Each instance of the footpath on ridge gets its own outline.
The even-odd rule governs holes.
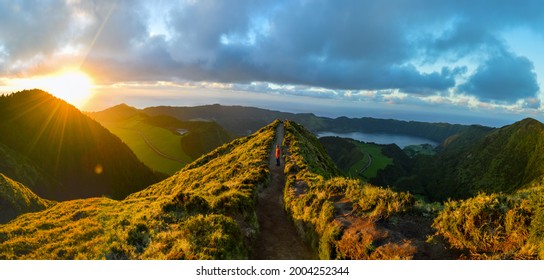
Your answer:
[[[269,260],[290,260],[317,259],[317,256],[298,234],[294,225],[285,211],[283,205],[283,189],[285,184],[284,163],[282,158],[281,162],[281,166],[276,166],[275,151],[275,146],[279,145],[283,150],[282,143],[284,135],[284,126],[281,124],[277,127],[275,140],[271,149],[269,160],[270,178],[269,185],[258,194],[258,198],[256,210],[260,228],[260,232],[255,244],[253,255],[253,259]]]

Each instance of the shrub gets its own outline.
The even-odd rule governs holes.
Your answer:
[[[411,194],[402,192],[395,192],[391,190],[369,185],[358,185],[352,184],[346,191],[346,196],[357,205],[358,209],[357,210],[361,216],[367,217],[375,221],[383,220],[388,218],[392,215],[409,211],[414,206],[415,200]]]
[[[480,258],[522,258],[531,257],[535,252],[523,252],[519,250],[525,245],[530,234],[530,226],[534,224],[534,210],[519,198],[502,194],[480,195],[463,201],[450,201],[446,203],[444,210],[440,212],[432,225],[437,231],[436,235],[442,235],[454,248],[469,250],[473,257]]]
[[[210,210],[210,206],[207,201],[198,195],[192,195],[182,192],[177,195],[169,202],[163,205],[162,210],[165,212],[176,212],[180,214],[185,213],[206,213]]]
[[[320,259],[335,259],[337,256],[336,242],[340,237],[342,233],[342,227],[339,221],[333,221],[326,224],[325,228],[322,231],[322,235],[319,241],[319,255]]]
[[[376,260],[408,260],[412,259],[417,250],[415,246],[412,245],[411,241],[407,240],[399,244],[395,243],[388,243],[384,245],[379,247],[371,254],[370,258]]]
[[[189,242],[190,251],[185,254],[195,259],[243,259],[247,252],[244,247],[242,235],[237,223],[231,218],[220,215],[210,215],[206,216],[198,215],[185,222],[183,230]]]
[[[136,225],[136,226],[129,230],[127,239],[127,243],[135,248],[136,253],[142,253],[149,244],[150,240],[150,233],[148,228],[145,224],[141,224],[141,223]]]
[[[109,260],[128,260],[130,255],[128,252],[121,244],[117,243],[112,243],[114,244],[111,244],[105,255],[106,259]]]

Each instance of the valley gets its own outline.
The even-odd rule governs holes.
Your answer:
[[[87,114],[95,119],[126,143],[143,163],[155,170],[165,174],[172,175],[186,165],[200,156],[233,139],[231,135],[213,122],[185,121],[165,116],[153,117],[149,116],[137,109],[124,103],[100,112],[93,112]]]
[[[0,150],[3,160],[0,166],[0,259],[463,259],[544,259],[543,165],[544,125],[533,119],[525,119],[501,128],[417,123],[372,119],[351,120],[343,119],[329,120],[316,117],[291,115],[313,123],[313,130],[291,119],[274,120],[246,136],[236,133],[251,130],[249,117],[240,122],[239,130],[226,130],[218,123],[199,114],[199,121],[149,113],[123,104],[100,112],[83,114],[76,109],[39,91],[27,91],[0,99],[3,117],[0,129],[13,132],[0,137]],[[365,127],[365,133],[393,131],[400,135],[405,129],[419,127],[410,137],[423,137],[435,142],[411,143],[402,149],[397,144],[382,144],[332,136],[316,138],[316,127],[324,128],[327,122],[335,123],[339,134]],[[276,166],[272,146],[282,146],[282,166]],[[23,104],[40,110],[16,112]],[[127,185],[119,190],[120,178],[129,178]],[[78,126],[89,128],[82,132],[74,132]],[[85,161],[75,161],[70,152]],[[34,141],[16,142],[23,137]],[[76,144],[84,140],[87,146]]]

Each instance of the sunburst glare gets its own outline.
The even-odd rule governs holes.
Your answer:
[[[36,88],[46,91],[57,97],[62,99],[80,109],[86,105],[92,95],[93,81],[88,75],[80,71],[77,70],[73,71],[68,71],[62,72],[52,75],[35,77],[26,79],[21,79],[16,82],[17,86],[27,89]]]

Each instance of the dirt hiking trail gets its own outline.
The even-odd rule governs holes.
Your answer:
[[[275,146],[278,145],[282,148],[282,156],[284,151],[282,145],[284,134],[284,127],[281,123],[277,128],[276,133],[276,137],[271,150],[269,158],[270,180],[269,185],[259,192],[256,207],[260,230],[253,253],[253,259],[268,260],[284,260],[317,259],[317,257],[311,249],[301,238],[298,234],[294,225],[285,211],[283,205],[283,190],[285,183],[284,165],[283,158],[281,160],[281,166],[276,166],[275,151]]]

